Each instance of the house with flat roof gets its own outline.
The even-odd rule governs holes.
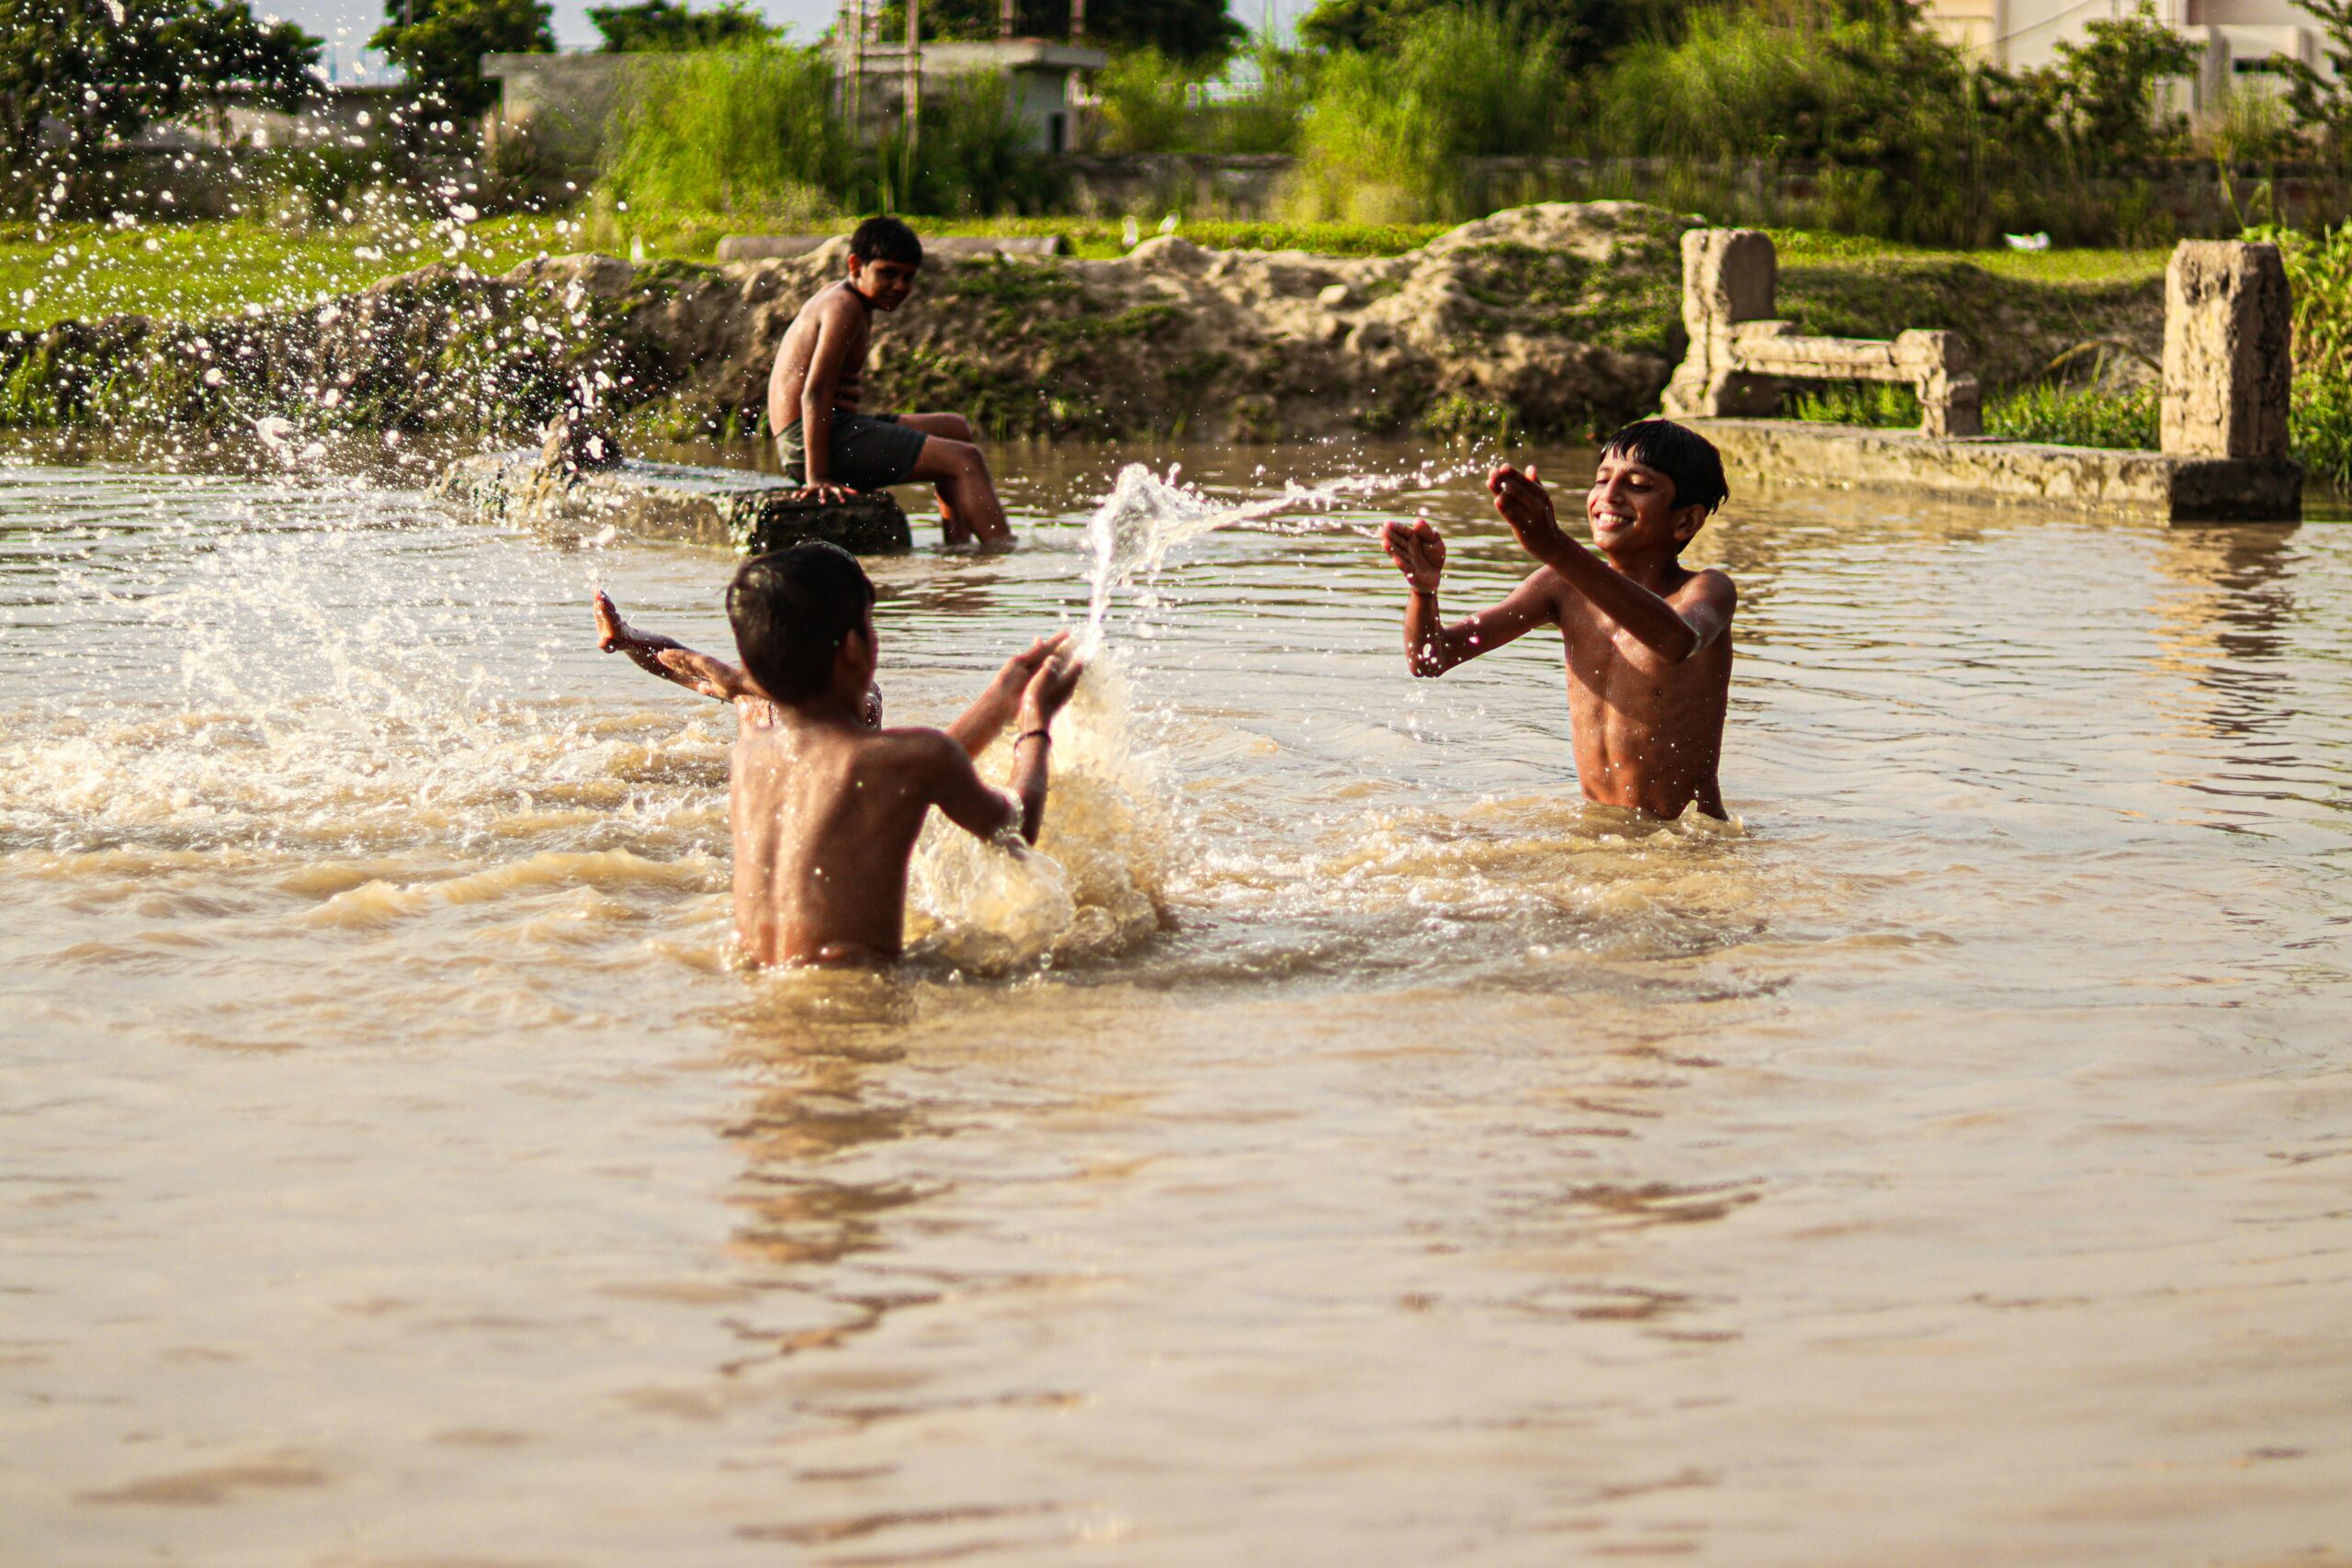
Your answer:
[[[2324,29],[2317,17],[2290,0],[2154,0],[2157,19],[2205,49],[2189,108],[2219,102],[2233,79],[2275,73],[2278,58],[2297,60],[2324,71]],[[2055,63],[2059,43],[2082,44],[2091,21],[2126,18],[2136,11],[2136,0],[1926,0],[1926,18],[1946,38],[1990,63],[2009,70],[2027,70]]]

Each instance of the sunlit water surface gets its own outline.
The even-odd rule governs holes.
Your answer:
[[[14,463],[0,477],[0,1560],[30,1563],[1523,1563],[1666,1554],[1725,1563],[2322,1562],[2352,1545],[2351,528],[2188,530],[1831,493],[1741,494],[1694,550],[1742,584],[1725,790],[1741,825],[1650,826],[1577,803],[1556,640],[1537,637],[1431,683],[1403,671],[1397,583],[1356,511],[1283,512],[1183,541],[1108,601],[1105,659],[1062,745],[1047,851],[1030,866],[937,839],[920,855],[911,964],[889,977],[746,974],[727,954],[724,712],[594,651],[585,599],[601,583],[640,622],[724,651],[716,553],[489,529],[348,481],[175,477]],[[892,718],[944,720],[1010,650],[1090,609],[1087,517],[1116,464],[1093,451],[1004,455],[1022,551],[872,562]],[[1521,569],[1470,480],[1406,491],[1453,534],[1454,604],[1500,592]],[[1236,500],[1279,487],[1251,455],[1186,453],[1186,477]],[[1281,453],[1302,480],[1407,459]]]

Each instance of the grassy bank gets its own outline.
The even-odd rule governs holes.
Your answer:
[[[112,228],[102,224],[69,224],[39,235],[27,226],[0,226],[0,329],[39,329],[62,321],[129,314],[187,321],[304,303],[438,262],[499,273],[538,255],[591,251],[708,262],[730,223],[716,215],[628,225],[625,217],[508,216],[465,225],[284,227],[247,220]],[[1902,274],[1914,263],[1966,264],[2023,284],[2128,286],[2162,276],[2166,253],[2157,250],[1939,252],[1849,236],[1785,231],[1773,235],[1792,270]],[[1401,254],[1446,231],[1440,225],[1186,221],[1177,231],[1207,248],[1303,251],[1352,256]],[[1035,217],[921,223],[923,232],[1061,235],[1075,256],[1102,259],[1124,253],[1124,224],[1116,220]],[[823,226],[846,232],[848,220]]]

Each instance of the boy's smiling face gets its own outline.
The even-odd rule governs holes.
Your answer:
[[[874,308],[887,311],[893,310],[911,294],[920,265],[880,259],[864,262],[853,254],[848,263],[850,286],[865,298]]]
[[[1674,554],[1693,536],[1708,514],[1702,505],[1676,506],[1676,488],[1671,477],[1618,453],[1605,453],[1600,459],[1587,501],[1588,517],[1596,544],[1609,556],[1661,549]]]

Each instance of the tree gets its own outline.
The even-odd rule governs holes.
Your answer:
[[[695,13],[673,0],[640,0],[635,4],[588,8],[587,17],[604,36],[605,52],[681,52],[697,49],[764,42],[776,38],[777,31],[758,16],[743,9],[741,0],[726,0],[715,10]]]
[[[246,0],[0,0],[0,201],[15,209],[63,183],[70,188],[81,172],[152,123],[182,116],[224,86],[246,86],[277,107],[290,107],[320,89],[313,69],[323,45],[290,24],[255,19]]]
[[[480,57],[492,52],[552,52],[555,45],[548,0],[384,0],[387,23],[371,37],[368,46],[380,51],[401,67],[413,90],[437,99],[453,113],[469,118],[481,114],[496,98],[496,89],[480,75]]]
[[[1674,34],[1686,7],[1684,0],[1522,0],[1516,5],[1489,6],[1526,34],[1551,38],[1565,64],[1579,72],[1605,63],[1628,46],[1643,39],[1665,39]],[[1300,39],[1309,47],[1326,51],[1353,50],[1395,54],[1401,49],[1415,22],[1431,13],[1463,10],[1461,0],[1318,0],[1299,20]]]
[[[2158,156],[2177,149],[2186,138],[2186,115],[2157,116],[2155,90],[2160,80],[2195,74],[2203,46],[2187,39],[2156,18],[2152,0],[2142,0],[2135,15],[2118,20],[2098,20],[2087,23],[2088,42],[2058,44],[2059,63],[2041,74],[2054,99],[2056,123],[2074,141],[2086,164],[2095,167]]]
[[[2326,39],[2324,51],[2330,72],[2327,75],[2291,57],[2275,57],[2289,83],[2285,102],[2299,126],[2320,136],[2325,151],[2339,162],[2352,155],[2352,0],[2300,0],[2301,6],[2321,20]]]
[[[1173,59],[1191,64],[1222,62],[1246,39],[1248,30],[1227,11],[1225,0],[1087,0],[1085,41],[1115,49],[1150,47]],[[1001,34],[1002,13],[998,0],[922,0],[923,37],[945,40],[994,39]],[[1014,33],[1023,37],[1067,38],[1070,10],[1065,0],[1015,0]],[[904,36],[904,6],[893,3],[881,13],[877,36],[893,42]]]

